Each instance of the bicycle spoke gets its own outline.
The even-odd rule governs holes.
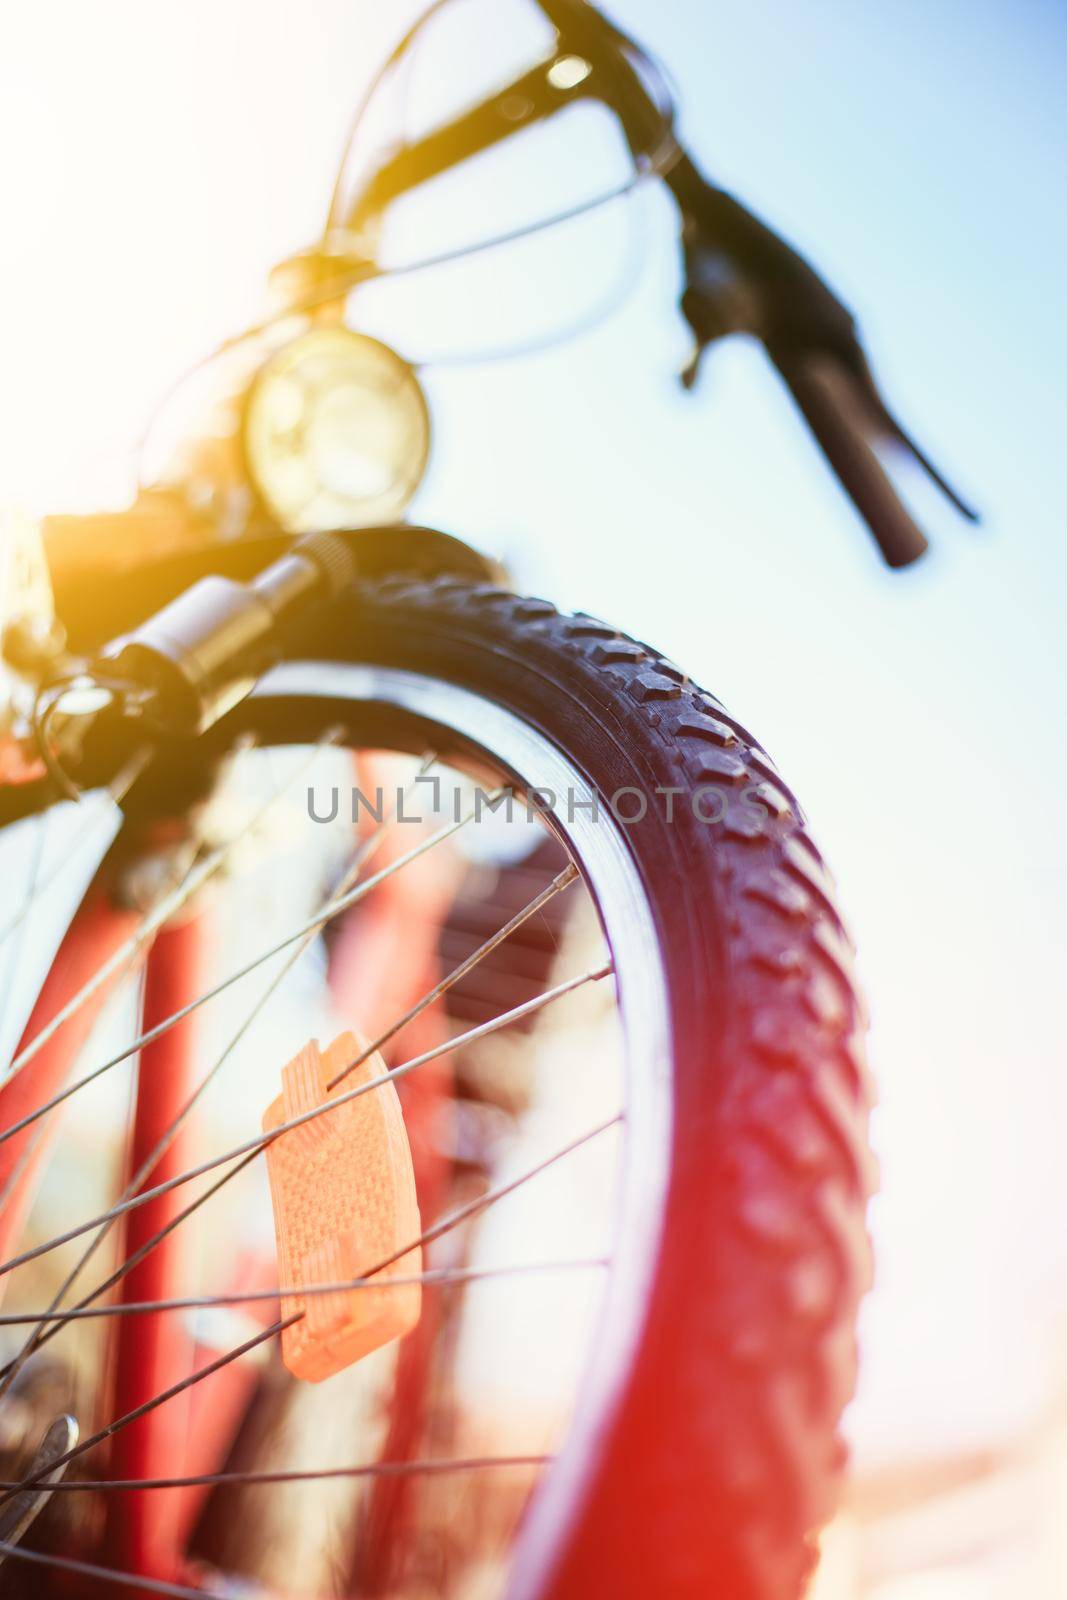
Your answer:
[[[33,1487],[49,1475],[152,1411],[300,1321],[306,1313],[301,1310],[280,1318],[249,1338],[105,1426],[53,1460],[45,1467],[5,1486],[0,1497],[1,1505],[13,1494]],[[457,1281],[466,1281],[479,1276],[491,1275],[495,1269],[472,1269],[468,1272],[458,1269],[460,1275]],[[389,1285],[371,1285],[364,1280],[356,1280],[359,1287],[385,1287]],[[337,1286],[324,1286],[322,1292],[337,1292]],[[412,1275],[411,1281],[423,1281],[423,1275]],[[581,1141],[575,1141],[570,1148],[593,1136],[587,1133]],[[530,1270],[542,1270],[542,1264],[533,1264]],[[548,1263],[554,1268],[564,1263]],[[597,1259],[596,1266],[607,1264]],[[523,1270],[522,1266],[516,1266],[513,1271]]]
[[[472,812],[432,834],[378,873],[328,900],[307,920],[280,940],[149,1030],[140,1034],[119,1052],[0,1133],[0,1145],[85,1087],[162,1036],[201,1007],[295,944],[300,944],[299,955],[310,940],[330,921],[357,904],[389,877],[457,831],[474,817]],[[366,855],[357,856],[357,866],[365,865]],[[373,837],[377,841],[383,832],[379,829]],[[282,971],[282,977],[290,969],[287,965]]]
[[[229,1058],[282,980],[300,958],[322,926],[321,918],[314,918],[285,962],[256,1000],[222,1053],[206,1073],[178,1114],[125,1187],[119,1204],[100,1219],[99,1230],[69,1271],[51,1300],[50,1311],[58,1308],[109,1232],[117,1216],[132,1208],[135,1196],[141,1204],[152,1198],[152,1190],[138,1198],[138,1191],[149,1176],[204,1093]],[[384,821],[358,849],[341,880],[341,894],[327,903],[329,907],[352,900],[403,867],[474,819],[479,812],[476,804],[473,810],[442,828],[393,861],[379,873],[352,888],[366,863],[389,831],[390,822]],[[0,1377],[0,1399],[6,1394],[29,1358],[40,1345],[45,1325],[39,1322]],[[418,775],[406,792],[410,793],[419,776],[424,776],[437,759],[435,752],[429,752],[424,759]],[[84,1234],[92,1229],[79,1229]]]
[[[432,1458],[408,1461],[392,1461],[315,1469],[285,1469],[193,1475],[172,1478],[63,1480],[49,1489],[66,1492],[186,1488],[212,1486],[247,1486],[340,1479],[434,1475],[499,1468],[542,1467],[556,1459],[550,1453],[476,1457]],[[16,1480],[0,1480],[0,1491],[19,1487]]]
[[[563,889],[578,880],[578,869],[571,863],[543,890],[493,935],[485,941],[468,957],[445,976],[395,1022],[362,1050],[356,1059],[335,1076],[326,1086],[331,1091],[353,1071],[381,1049],[385,1044],[472,970],[515,931],[540,910]]]
[[[474,1198],[442,1219],[368,1270],[367,1276],[372,1277],[405,1255],[436,1240],[521,1187],[565,1157],[608,1130],[625,1122],[621,1112],[574,1139],[516,1177]],[[46,1328],[34,1345],[38,1350],[63,1329],[73,1313],[85,1309],[114,1286],[131,1271],[166,1237],[234,1176],[249,1165],[259,1155],[257,1150],[251,1152],[179,1213],[162,1229],[146,1241],[106,1279],[98,1285],[74,1307],[57,1313],[63,1319]],[[0,1378],[6,1378],[10,1364],[0,1370]],[[49,1314],[57,1310],[53,1304]]]
[[[37,1329],[31,1342],[14,1358],[0,1369],[0,1385],[13,1375],[17,1362],[23,1362],[29,1354],[35,1353],[62,1331],[73,1314],[91,1305],[124,1278],[159,1244],[241,1170],[249,1165],[258,1152],[253,1152],[230,1171],[225,1173],[120,1264],[110,1275],[91,1290],[74,1307],[59,1309],[62,1294],[55,1296],[48,1310],[48,1316],[55,1314],[61,1319],[47,1326],[44,1318],[37,1319]],[[86,1252],[82,1265],[88,1261],[90,1252]]]
[[[183,1122],[284,977],[329,920],[353,906],[387,878],[456,832],[476,815],[476,809],[428,836],[370,878],[360,878],[367,856],[387,831],[380,826],[317,912],[296,929],[180,1009],[0,1135],[1,1142],[40,1118],[262,965],[287,951],[287,958],[115,1204],[99,1216],[0,1264],[0,1275],[89,1233],[93,1237],[46,1311],[0,1315],[0,1326],[33,1325],[23,1349],[0,1373],[1,1397],[33,1351],[74,1321],[267,1303],[360,1290],[409,1285],[446,1290],[483,1281],[507,1281],[524,1273],[603,1270],[611,1265],[604,1257],[494,1265],[433,1267],[383,1280],[378,1276],[403,1255],[456,1229],[623,1118],[621,1114],[578,1137],[526,1171],[464,1204],[385,1260],[350,1280],[104,1305],[97,1302],[181,1223],[282,1135],[421,1066],[516,1023],[563,996],[613,973],[612,961],[605,961],[353,1088],[201,1164],[145,1190],[140,1190]],[[221,1473],[170,1479],[82,1479],[80,1485],[122,1489],[202,1487],[447,1473],[505,1468],[541,1469],[552,1457],[543,1454],[376,1462],[337,1467]],[[108,1232],[121,1217],[180,1186],[212,1174],[214,1181],[75,1306],[63,1307],[63,1299]],[[570,863],[528,903],[420,997],[328,1084],[331,1091],[445,994],[581,875]],[[213,1374],[276,1337],[306,1315],[301,1306],[92,1434],[50,1467],[63,1466]],[[69,1571],[164,1595],[209,1594],[59,1558]],[[132,959],[177,906],[168,896],[121,951]],[[53,1032],[112,972],[108,966],[48,1026]],[[39,1473],[20,1480],[0,1481],[0,1504],[37,1484]],[[20,1071],[51,1034],[36,1037],[11,1068]],[[204,879],[211,856],[196,865],[190,894]],[[11,1547],[14,1556],[38,1554]]]
[[[336,740],[339,731],[331,730],[316,745],[307,759],[257,810],[240,835],[234,836],[205,859],[222,865],[231,849],[262,819],[290,785],[309,769],[324,749]],[[149,1162],[131,1179],[123,1195],[133,1194],[152,1169],[222,1063],[218,1061],[187,1102],[168,1132],[150,1155]],[[25,1363],[37,1348],[43,1326],[39,1324],[29,1336],[15,1356],[0,1372],[0,1399],[6,1394]],[[55,1293],[49,1309],[54,1310],[59,1306],[79,1275],[109,1231],[109,1223],[89,1245],[70,1270]],[[189,897],[197,869],[195,860],[165,898],[172,906],[177,898],[179,904]],[[134,949],[127,959],[127,971],[136,963],[138,950]],[[9,1183],[5,1192],[5,1200],[13,1185]],[[27,1118],[22,1120],[17,1127],[25,1126]],[[38,1034],[34,1044],[42,1037]]]
[[[477,1196],[422,1232],[417,1240],[390,1255],[375,1267],[374,1272],[380,1272],[417,1246],[422,1247],[443,1236],[478,1213],[495,1204],[603,1133],[625,1122],[625,1114],[621,1112],[572,1140],[516,1177]]]
[[[16,1190],[26,1168],[30,1165],[41,1142],[47,1136],[48,1128],[42,1124],[37,1126],[33,1137],[26,1141],[25,1147],[19,1155],[0,1194],[0,1214],[2,1214],[11,1196]],[[39,1115],[66,1096],[60,1095],[38,1112],[27,1116],[0,1134],[0,1145],[13,1134],[25,1127],[38,1122]],[[123,997],[123,985],[137,967],[138,958],[135,954],[129,960],[108,1001],[108,1007],[113,1008],[116,1000]],[[178,881],[183,884],[190,870],[188,866]]]
[[[47,1131],[42,1126],[26,1144],[13,1166],[0,1196],[0,1214],[4,1210],[11,1196],[16,1190],[26,1170],[31,1163],[43,1137]]]
[[[124,1189],[119,1206],[103,1216],[99,1224],[100,1230],[70,1270],[53,1297],[50,1310],[57,1308],[108,1233],[116,1217],[130,1207],[130,1202],[163,1155],[186,1120],[282,980],[314,939],[320,925],[317,921],[306,933],[254,1004],[233,1036]],[[29,1357],[38,1346],[42,1329],[39,1324],[0,1377],[0,1399],[6,1393]],[[343,892],[354,882],[370,854],[376,849],[389,826],[384,822],[357,851],[340,883]],[[473,816],[473,812],[422,843],[439,842],[444,833],[453,832]],[[414,856],[410,852],[389,865],[396,871]],[[423,774],[432,765],[436,757],[431,753],[423,762]],[[70,1237],[91,1230],[83,1228]]]
[[[342,1094],[280,1124],[267,1135],[260,1135],[233,1148],[152,1188],[142,1191],[73,1229],[0,1263],[0,1276],[93,1230],[110,1224],[117,1218],[188,1182],[248,1153],[259,1152],[285,1134],[361,1096],[400,1078],[429,1062],[502,1029],[588,983],[601,980],[612,972],[612,963],[608,961],[598,967],[582,973],[505,1012]]]
[[[274,1286],[263,1289],[65,1310],[0,1314],[0,1326],[13,1326],[31,1322],[66,1321],[120,1317],[172,1311],[183,1311],[257,1303],[286,1297],[317,1296],[353,1291],[413,1286],[445,1286],[539,1272],[602,1268],[611,1265],[608,1257],[591,1257],[532,1262],[481,1268],[432,1268],[418,1273],[391,1276],[382,1284],[371,1275],[384,1269],[376,1267],[360,1277],[335,1282]]]
[[[542,1468],[556,1459],[550,1454],[530,1454],[398,1461],[318,1469],[223,1473],[182,1477],[135,1480],[117,1479],[84,1480],[50,1485],[50,1491],[134,1491],[196,1487],[276,1485],[283,1483],[348,1479],[428,1476],[495,1470]],[[228,1600],[225,1594],[200,1587],[193,1588],[26,1548],[0,1541],[0,1560],[8,1556],[45,1567],[181,1600]],[[0,1482],[0,1490],[16,1488],[15,1484]]]
[[[305,1313],[298,1311],[279,1319],[241,1343],[108,1424],[52,1460],[45,1466],[21,1479],[8,1481],[0,1494],[0,1504],[5,1503],[13,1495],[34,1487],[52,1474],[133,1423],[259,1346],[276,1337],[302,1319]]]
[[[70,1018],[112,977],[137,956],[161,926],[181,909],[192,896],[218,871],[224,866],[236,844],[244,840],[281,796],[282,790],[270,796],[242,829],[240,835],[214,848],[195,863],[178,886],[163,896],[145,917],[139,927],[35,1036],[11,1063],[4,1082],[9,1082],[32,1061]],[[329,736],[318,744],[305,766],[310,765],[330,740]]]
[[[33,1487],[50,1475],[123,1429],[267,1341],[277,1336],[302,1318],[304,1312],[297,1312],[278,1320],[225,1353],[116,1419],[51,1461],[48,1465],[18,1481],[0,1495],[0,1506],[14,1493]]]
[[[232,1589],[229,1597],[221,1592],[189,1587],[100,1566],[72,1558],[26,1549],[19,1545],[0,1542],[0,1559],[10,1557],[46,1568],[92,1578],[125,1587],[182,1600],[232,1600]]]

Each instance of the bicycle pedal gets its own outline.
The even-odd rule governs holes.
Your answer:
[[[313,1040],[282,1069],[282,1092],[265,1113],[262,1126],[267,1133],[314,1109],[339,1099],[337,1107],[280,1135],[266,1150],[275,1224],[280,1282],[292,1292],[282,1296],[282,1318],[301,1312],[300,1320],[282,1331],[282,1354],[286,1367],[296,1377],[317,1383],[413,1329],[422,1309],[420,1284],[389,1282],[421,1271],[421,1248],[417,1245],[396,1257],[421,1231],[410,1148],[396,1087],[388,1081],[349,1101],[343,1099],[352,1089],[387,1075],[383,1059],[377,1052],[351,1070],[331,1090],[328,1086],[365,1048],[354,1034],[346,1031],[323,1052]],[[353,1283],[372,1274],[382,1288]]]

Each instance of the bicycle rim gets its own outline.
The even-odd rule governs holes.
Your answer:
[[[658,1247],[671,1134],[669,1014],[659,946],[644,890],[621,828],[608,814],[594,817],[564,799],[586,790],[582,774],[559,748],[523,720],[486,697],[435,678],[393,668],[302,661],[272,671],[233,721],[243,731],[252,730],[267,745],[311,743],[328,729],[344,729],[344,744],[413,753],[432,748],[440,761],[478,775],[490,771],[513,782],[517,790],[551,791],[559,805],[540,815],[577,865],[595,904],[613,960],[625,1061],[625,1119],[619,1169],[612,1260],[576,1403],[560,1451],[540,1477],[511,1555],[507,1594],[522,1597],[543,1593],[556,1555],[581,1508],[585,1487],[595,1470],[613,1405],[623,1386],[646,1306]]]

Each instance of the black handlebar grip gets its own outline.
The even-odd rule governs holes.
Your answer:
[[[868,526],[887,564],[892,568],[906,567],[922,557],[929,543],[903,503],[872,442],[880,431],[865,417],[863,396],[858,394],[847,372],[829,357],[790,358],[771,352],[772,357],[824,456]]]

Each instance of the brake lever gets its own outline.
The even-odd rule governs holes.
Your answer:
[[[827,460],[875,538],[889,566],[908,565],[925,551],[928,543],[904,505],[877,452],[885,444],[897,446],[917,464],[963,517],[975,523],[979,516],[945,478],[892,414],[878,389],[860,340],[854,317],[805,258],[730,195],[706,182],[687,159],[667,178],[681,206],[685,283],[680,307],[695,337],[694,354],[681,379],[687,388],[695,387],[705,350],[717,340],[742,331],[760,339]]]

